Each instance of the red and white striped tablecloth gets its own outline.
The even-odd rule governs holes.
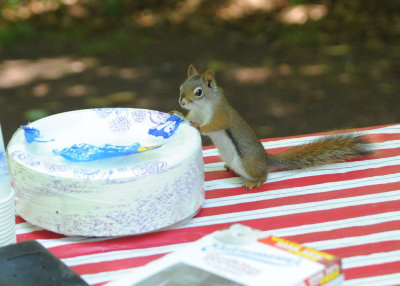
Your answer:
[[[240,187],[242,180],[229,171],[224,170],[223,165],[217,151],[213,146],[205,147],[203,151],[205,166],[205,189],[206,199],[203,207],[198,215],[184,224],[169,230],[144,235],[110,238],[68,237],[45,230],[27,223],[20,216],[16,217],[18,242],[35,239],[47,248],[76,272],[91,285],[101,285],[130,271],[140,271],[140,267],[205,235],[237,222],[259,229],[276,236],[280,236],[342,257],[346,285],[391,285],[400,284],[400,124],[356,130],[373,141],[372,148],[377,151],[375,155],[364,159],[338,163],[304,170],[274,172],[269,175],[268,181],[257,191],[245,191]],[[308,135],[295,137],[263,140],[266,149],[271,153],[278,152],[290,146],[304,143],[319,135]]]

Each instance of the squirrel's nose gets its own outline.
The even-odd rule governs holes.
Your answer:
[[[180,98],[179,100],[179,104],[183,107],[185,106],[185,101],[184,100]]]

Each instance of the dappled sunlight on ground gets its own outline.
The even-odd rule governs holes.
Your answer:
[[[57,58],[44,58],[36,60],[19,59],[17,60],[7,60],[0,63],[0,88],[11,88],[23,85],[25,85],[37,80],[52,80],[59,79],[68,74],[80,73],[89,68],[91,68],[97,65],[97,60],[93,58],[82,58],[76,59],[68,57],[61,57]],[[39,95],[44,92],[43,87],[38,90]]]
[[[277,118],[283,118],[294,114],[299,111],[299,107],[293,104],[289,104],[284,102],[284,99],[272,99],[274,100],[270,100],[268,104],[265,108],[266,113]]]
[[[19,6],[15,7],[11,7],[5,8],[2,12],[2,16],[6,19],[13,21],[28,19],[36,15],[51,11],[57,10],[61,6],[57,1],[31,1]]]
[[[322,75],[326,73],[328,68],[326,64],[307,64],[309,65],[304,65],[300,67],[300,70],[302,74],[309,76],[317,76]]]
[[[215,16],[220,19],[227,20],[233,20],[243,18],[250,15],[258,13],[269,13],[274,11],[278,12],[276,19],[284,24],[303,24],[310,20],[319,20],[327,15],[329,7],[325,4],[303,4],[292,6],[288,0],[227,0],[218,5],[215,10]],[[1,13],[4,18],[10,21],[17,21],[30,19],[35,16],[62,9],[65,9],[69,16],[76,19],[83,19],[91,16],[92,1],[76,0],[63,0],[59,1],[51,0],[33,0],[24,2],[19,5],[11,5],[3,9]],[[161,23],[165,20],[177,24],[185,22],[204,5],[208,5],[205,0],[184,0],[173,3],[161,12],[150,9],[143,9],[132,14],[131,20],[139,26],[149,28]],[[113,2],[108,1],[107,5]],[[330,1],[322,1],[328,3]]]
[[[326,16],[328,12],[328,6],[321,4],[309,4],[307,5],[299,5],[291,7],[286,7],[279,13],[277,17],[282,23],[287,24],[305,24],[309,20],[319,20]]]
[[[71,110],[100,107],[122,107],[145,108],[163,111],[178,109],[179,86],[185,79],[188,64],[193,63],[200,72],[212,67],[215,71],[218,84],[222,87],[231,102],[262,138],[293,135],[341,128],[358,127],[399,122],[400,96],[399,70],[396,64],[400,54],[398,15],[395,0],[384,4],[359,0],[300,0],[173,0],[169,1],[83,0],[2,0],[0,4],[0,117],[6,141],[18,126],[48,115]]]
[[[269,80],[275,80],[281,77],[288,76],[293,73],[293,68],[290,64],[282,63],[275,67],[260,66],[246,67],[231,68],[224,72],[224,75],[227,79],[236,81],[242,84],[260,84],[264,83]],[[312,65],[306,65],[302,66],[298,69],[298,73],[303,74],[301,75],[315,76],[323,74],[327,69],[326,65],[322,64],[316,64]]]
[[[150,70],[148,67],[132,68],[123,67],[111,66],[99,66],[96,70],[96,74],[100,77],[118,76],[124,79],[129,80],[137,79],[142,77],[147,76],[150,74]]]
[[[239,68],[233,69],[227,72],[227,77],[235,80],[245,84],[253,83],[262,83],[264,82],[271,77],[273,72],[271,68],[265,67],[243,67]]]
[[[99,59],[92,57],[75,57],[63,56],[62,57],[31,59],[20,59],[0,61],[0,102],[2,121],[6,120],[8,128],[3,130],[5,140],[9,139],[14,129],[18,126],[55,113],[78,109],[105,107],[123,107],[154,108],[155,100],[150,88],[152,71],[148,66],[131,67],[101,64]],[[139,97],[135,89],[141,90]],[[147,90],[150,94],[147,97]]]
[[[175,10],[173,10],[169,16],[171,20],[175,23],[181,23],[186,20],[189,16],[197,11],[200,6],[205,1],[203,0],[188,0],[184,1],[178,2]]]
[[[288,5],[288,0],[230,0],[223,5],[218,8],[216,12],[217,16],[223,19],[236,19],[241,18],[250,14],[261,12],[269,12],[276,9],[281,8]]]
[[[88,15],[88,11],[85,7],[81,5],[82,0],[45,0],[47,1],[39,0],[21,1],[20,5],[11,5],[5,8],[1,12],[2,16],[6,19],[12,21],[26,20],[37,15],[57,10],[63,5],[67,5],[69,14],[78,18],[84,17]]]

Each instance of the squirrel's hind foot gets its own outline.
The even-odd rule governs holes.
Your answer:
[[[258,190],[262,184],[263,184],[265,180],[261,180],[259,181],[251,181],[245,182],[242,186],[242,188],[249,190],[252,190],[255,186]]]

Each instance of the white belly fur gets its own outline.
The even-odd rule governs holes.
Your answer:
[[[213,142],[216,146],[219,152],[221,157],[226,164],[229,165],[230,169],[239,175],[249,180],[253,180],[245,171],[243,168],[239,154],[238,154],[234,145],[224,130],[222,131],[213,132],[205,134],[210,137]]]

